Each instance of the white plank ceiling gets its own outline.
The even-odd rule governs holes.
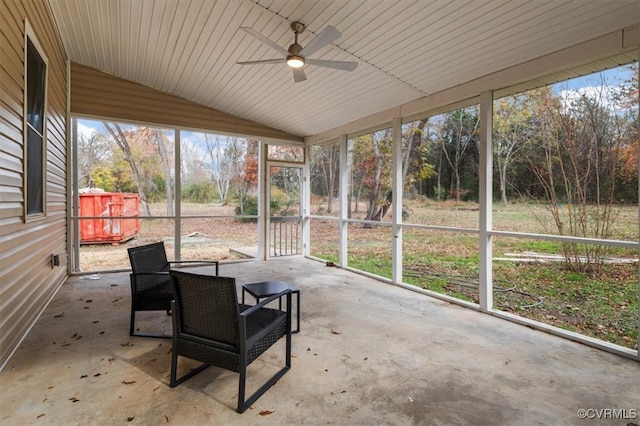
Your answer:
[[[326,0],[49,0],[70,60],[186,99],[215,109],[301,136],[313,135],[390,108],[625,27],[639,22],[638,0]],[[278,58],[277,53],[238,28],[250,27],[286,49],[294,40],[289,25],[294,20],[308,25],[298,42],[304,46],[328,24],[342,32],[342,37],[314,54],[313,58],[359,62],[357,70],[348,72],[306,65],[307,82],[294,83],[291,70],[284,64],[241,66],[236,61]]]

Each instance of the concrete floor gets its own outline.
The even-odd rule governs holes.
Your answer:
[[[171,340],[128,337],[129,303],[128,274],[120,273],[69,278],[0,375],[0,425],[96,425],[127,424],[150,425],[256,424],[295,425],[432,425],[639,424],[640,411],[640,363],[541,332],[307,259],[283,259],[278,261],[222,264],[221,274],[238,278],[238,284],[269,279],[287,280],[301,289],[302,305],[301,333],[293,336],[293,368],[243,415],[235,412],[238,375],[212,367],[172,390],[168,385]],[[285,346],[280,342],[251,365],[248,386],[259,385],[258,379],[280,367]],[[170,334],[170,318],[161,313],[151,313],[139,326],[161,328]],[[578,411],[584,409],[594,419],[579,419]]]

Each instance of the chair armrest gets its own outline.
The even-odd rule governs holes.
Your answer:
[[[185,260],[183,261],[169,261],[168,263],[171,265],[193,264],[204,264],[215,265],[215,276],[219,276],[219,261],[215,260]]]
[[[138,272],[134,273],[132,272],[129,274],[133,276],[148,275],[169,275],[169,271],[157,271],[155,272]]]
[[[290,316],[290,307],[291,291],[292,290],[288,289],[264,299],[257,304],[239,313],[239,317],[246,317],[250,315],[258,310],[262,308],[267,304],[282,297],[286,295],[288,300],[287,301],[287,311]]]

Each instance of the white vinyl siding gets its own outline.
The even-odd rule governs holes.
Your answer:
[[[66,215],[67,211],[67,126],[66,113],[67,97],[66,56],[47,0],[0,2],[0,108],[0,365],[1,369],[68,276],[67,261]],[[27,133],[26,100],[25,54],[27,38],[32,40],[40,56],[46,59],[46,89],[41,122],[30,120],[42,138],[42,170],[37,179],[42,189],[42,199],[35,202],[35,209],[42,212],[26,217],[28,193],[25,189],[27,152],[25,137]],[[60,266],[52,267],[51,254],[59,255]]]

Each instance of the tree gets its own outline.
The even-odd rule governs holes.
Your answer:
[[[247,214],[246,209],[246,204],[251,199],[256,200],[257,196],[255,194],[257,187],[259,175],[259,141],[248,139],[246,142],[246,147],[242,151],[239,145],[236,149],[237,152],[234,167],[236,171],[234,181],[236,192],[238,199],[238,205],[236,209],[236,214],[243,215]],[[255,212],[249,213],[257,213],[257,203],[255,203]]]
[[[211,173],[213,177],[213,180],[217,188],[219,197],[221,203],[225,203],[232,178],[233,177],[230,168],[232,167],[229,160],[225,154],[229,152],[222,146],[220,134],[214,136],[204,133],[206,150],[211,162]],[[232,140],[236,138],[228,138]]]
[[[439,139],[442,146],[442,153],[450,166],[454,177],[453,188],[453,193],[457,202],[459,202],[463,193],[461,185],[461,174],[464,163],[470,160],[474,164],[473,150],[477,151],[479,140],[478,128],[479,124],[478,113],[475,106],[465,109],[455,110],[445,115],[439,134]]]
[[[79,135],[77,148],[78,156],[78,185],[81,187],[85,186],[90,187],[99,186],[94,182],[93,173],[107,161],[110,153],[110,148],[109,143],[105,136],[95,131],[88,137],[82,134]]]
[[[166,212],[167,216],[173,216],[173,202],[174,198],[173,195],[174,191],[173,191],[171,167],[166,147],[168,143],[168,139],[164,134],[161,129],[155,129],[145,128],[149,139],[153,138],[157,144],[159,156],[161,160],[164,176],[165,199],[166,203]]]
[[[604,91],[592,96],[583,95],[574,102],[564,104],[548,92],[542,96],[540,105],[544,107],[539,111],[540,131],[536,145],[539,155],[529,155],[529,161],[533,170],[544,190],[550,212],[560,235],[566,235],[591,238],[608,239],[614,219],[615,181],[621,164],[619,160],[623,141],[620,116],[605,107]],[[602,262],[607,250],[606,246],[569,243],[563,243],[563,250],[566,266],[576,271],[598,274],[601,270]]]
[[[311,149],[311,193],[325,196],[327,200],[327,213],[333,213],[333,200],[337,193],[337,186],[339,163],[339,144],[328,145],[315,147]]]
[[[422,182],[432,177],[435,173],[435,168],[429,162],[428,155],[430,150],[429,137],[429,132],[430,128],[428,119],[422,119],[405,125],[403,137],[403,148],[404,152],[403,156],[402,181],[406,190],[411,189],[411,183],[418,182],[419,187],[418,192],[422,195]]]
[[[532,131],[532,117],[536,111],[536,91],[531,91],[523,94],[503,98],[498,102],[493,114],[493,154],[494,164],[498,171],[500,197],[503,204],[508,203],[507,190],[507,173],[517,154],[523,150],[527,141],[531,139],[529,132]],[[551,89],[547,87],[537,91]]]
[[[391,149],[392,145],[391,130],[387,129],[388,130],[376,132],[361,138],[360,143],[367,142],[370,144],[371,150],[366,150],[366,155],[360,162],[357,167],[370,172],[366,172],[362,181],[362,186],[367,189],[368,201],[368,206],[365,220],[372,220],[381,221],[390,206],[391,200]]]
[[[130,166],[133,178],[137,188],[142,210],[144,216],[150,216],[150,213],[145,189],[136,160],[133,155],[129,141],[122,130],[119,124],[117,123],[103,121],[103,124],[115,142],[122,151],[128,164]],[[140,138],[140,134],[135,140],[136,141]]]
[[[638,203],[638,149],[640,124],[639,107],[639,77],[640,67],[636,63],[627,67],[632,72],[631,77],[620,86],[614,96],[615,100],[621,108],[617,113],[623,116],[625,128],[623,134],[624,139],[621,154],[622,168],[619,175],[618,196],[621,202],[628,201]]]

